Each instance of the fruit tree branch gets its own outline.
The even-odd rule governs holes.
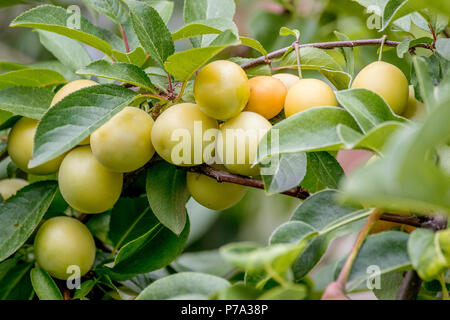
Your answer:
[[[382,37],[378,39],[366,39],[360,40],[338,41],[315,43],[302,44],[298,45],[299,48],[312,47],[323,49],[332,49],[340,47],[349,47],[370,46],[374,46],[381,45],[383,40]],[[293,44],[287,47],[274,51],[270,53],[266,56],[262,56],[241,65],[242,69],[248,69],[256,66],[262,64],[267,64],[267,60],[277,58],[282,56],[289,50],[294,48],[295,41]],[[398,46],[401,42],[386,40],[383,46],[394,47]],[[433,48],[429,44],[421,43],[414,46],[429,49]]]

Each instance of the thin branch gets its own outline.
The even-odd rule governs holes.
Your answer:
[[[263,181],[255,179],[233,174],[226,171],[220,170],[207,165],[199,165],[201,166],[192,167],[188,170],[195,172],[198,172],[215,179],[219,182],[227,182],[247,186],[260,189],[264,189],[264,185]],[[301,187],[296,187],[283,192],[281,193],[283,194],[301,199],[305,199],[310,196],[309,192]]]
[[[377,39],[370,39],[342,41],[325,42],[319,43],[300,44],[298,47],[301,48],[309,47],[313,47],[321,49],[332,49],[340,47],[348,47],[371,46],[378,46],[382,44],[382,39],[381,38]],[[270,53],[266,56],[262,56],[246,63],[245,63],[240,66],[244,69],[248,69],[256,66],[261,64],[265,64],[267,58],[272,59],[280,57],[284,55],[290,49],[294,48],[294,44],[290,45],[290,46],[274,51]],[[398,46],[401,42],[387,40],[384,42],[384,46],[394,47]],[[420,43],[413,47],[420,47],[428,49],[433,48],[428,44],[424,43]]]

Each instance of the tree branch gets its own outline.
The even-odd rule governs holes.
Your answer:
[[[340,47],[348,47],[371,46],[377,46],[382,44],[382,38],[378,39],[366,39],[360,40],[338,41],[316,43],[302,44],[298,45],[299,48],[312,47],[323,49],[332,49]],[[268,59],[272,59],[277,58],[282,56],[289,50],[294,48],[294,43],[290,46],[271,52],[266,56],[262,56],[251,61],[245,63],[240,66],[244,69],[248,69],[256,66],[262,64],[266,64]],[[387,40],[384,42],[384,46],[394,47],[398,46],[401,42]],[[421,43],[414,46],[415,47],[420,47],[428,49],[432,48],[429,44]]]

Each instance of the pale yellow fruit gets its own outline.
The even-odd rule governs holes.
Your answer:
[[[28,181],[21,179],[16,178],[12,178],[10,179],[5,179],[0,181],[0,195],[2,196],[3,200],[6,200],[12,196],[16,194],[16,192],[24,187],[29,184]]]
[[[210,63],[200,70],[194,82],[194,97],[201,110],[207,115],[218,120],[227,120],[237,115],[243,110],[247,103],[250,92],[247,75],[241,67],[235,63],[223,60],[219,60]]]
[[[296,82],[300,80],[301,79],[297,76],[287,73],[279,73],[272,76],[272,77],[276,78],[283,82],[283,83],[288,91]]]
[[[183,166],[189,166],[198,165],[207,161],[214,156],[215,140],[217,133],[218,125],[216,120],[208,116],[199,109],[198,105],[189,103],[182,103],[170,107],[161,114],[156,120],[153,126],[151,137],[152,143],[157,153],[165,160],[173,164]]]
[[[382,97],[391,108],[394,113],[401,115],[405,109],[408,101],[409,94],[408,83],[407,79],[401,70],[397,67],[391,64],[381,61],[376,61],[363,68],[355,78],[352,85],[352,88],[362,88],[373,91]]]
[[[416,99],[415,96],[414,88],[411,84],[409,87],[409,94],[407,106],[403,112],[402,116],[412,120],[418,119],[425,115],[426,112],[424,104]]]
[[[151,116],[141,109],[134,107],[126,107],[93,133],[90,140],[92,152],[98,161],[107,168],[116,172],[130,172],[136,170],[146,164],[151,158],[155,152],[151,140],[151,133],[154,122]]]
[[[22,171],[37,175],[48,175],[56,172],[58,169],[64,157],[64,154],[39,166],[32,168],[28,168],[29,162],[32,158],[34,142],[34,138],[38,124],[38,121],[33,119],[23,117],[15,123],[10,132],[8,138],[8,143],[7,147],[8,153],[12,160]]]
[[[206,207],[213,210],[224,210],[231,207],[240,201],[244,196],[247,190],[247,187],[236,184],[221,182],[202,174],[193,172],[187,172],[187,187],[190,194],[197,202]]]
[[[119,198],[122,190],[123,180],[123,174],[110,171],[97,161],[92,152],[89,146],[81,146],[69,152],[64,159],[61,165],[58,176],[59,187],[63,197],[70,206],[79,211],[85,213],[100,213],[112,208]]]
[[[249,176],[254,176],[259,175],[260,171],[259,165],[253,165],[256,159],[258,146],[259,142],[266,132],[271,129],[271,123],[261,115],[253,112],[242,112],[237,116],[229,120],[222,125],[220,129],[220,133],[217,140],[217,153],[220,160],[228,170],[234,173]]]
[[[59,102],[64,98],[70,94],[81,89],[99,84],[96,82],[91,80],[81,79],[82,80],[78,80],[72,81],[68,83],[58,90],[58,91],[53,98],[51,103],[51,107],[58,103]],[[78,144],[81,145],[85,145],[90,143],[89,141],[89,137],[87,137]]]
[[[80,277],[86,274],[92,267],[95,259],[96,249],[94,239],[88,228],[82,223],[74,218],[66,217],[55,217],[45,222],[39,229],[35,239],[34,246],[35,254],[38,264],[52,276],[58,279],[65,280],[75,273],[73,272],[78,270]]]
[[[285,101],[284,109],[286,117],[289,117],[295,114],[309,109],[314,107],[323,106],[339,106],[333,90],[328,84],[323,81],[316,79],[301,79],[294,84],[288,91]]]

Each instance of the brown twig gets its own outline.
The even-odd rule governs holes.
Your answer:
[[[360,40],[338,41],[315,43],[301,44],[297,47],[302,48],[309,47],[313,47],[321,49],[332,49],[340,47],[348,47],[371,46],[379,46],[382,42],[382,38],[378,39],[366,39]],[[245,63],[240,66],[244,69],[248,69],[256,66],[261,64],[265,64],[267,58],[272,59],[277,58],[282,56],[289,50],[294,48],[294,43],[287,47],[274,51],[270,53],[266,56],[262,56],[251,61]],[[398,46],[401,42],[387,40],[384,42],[384,46],[394,47]],[[430,49],[430,45],[425,43],[421,43],[414,46],[415,47],[420,47]]]

